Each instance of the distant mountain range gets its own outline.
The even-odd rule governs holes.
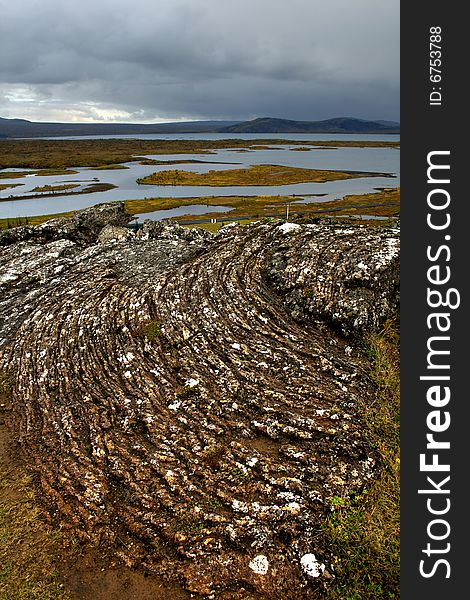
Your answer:
[[[81,136],[98,135],[134,135],[158,133],[205,133],[217,131],[221,128],[235,124],[237,121],[201,121],[152,124],[104,123],[56,123],[34,122],[21,119],[5,119],[0,117],[0,137],[10,137],[14,138],[25,137]]]
[[[199,121],[150,124],[106,123],[51,123],[33,122],[21,119],[6,119],[0,117],[0,138],[18,138],[68,136],[115,135],[126,135],[186,133],[334,133],[344,133],[397,134],[400,130],[399,123],[388,121],[371,121],[360,119],[343,117],[319,121],[299,121],[266,117],[243,122],[233,121]]]
[[[399,123],[383,121],[371,121],[353,118],[342,117],[319,121],[298,121],[274,118],[259,118],[249,121],[238,123],[221,128],[219,131],[225,133],[375,133],[399,133],[400,129]]]

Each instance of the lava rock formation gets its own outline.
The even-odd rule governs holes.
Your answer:
[[[136,233],[122,226],[130,220],[120,202],[84,210],[71,220],[57,219],[37,227],[21,227],[0,234],[0,368],[12,381],[11,424],[26,462],[39,483],[51,517],[89,542],[108,545],[125,562],[180,581],[186,589],[204,597],[284,599],[314,598],[334,575],[327,548],[322,547],[319,529],[334,496],[359,490],[378,474],[378,456],[365,439],[360,409],[376,392],[367,375],[368,360],[357,340],[377,327],[397,309],[399,277],[399,230],[327,221],[304,225],[276,220],[223,227],[218,234],[185,229],[171,222],[149,222]],[[252,595],[238,595],[243,588]]]

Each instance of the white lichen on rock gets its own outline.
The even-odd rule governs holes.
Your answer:
[[[258,555],[252,559],[249,564],[250,569],[256,573],[256,574],[265,575],[268,573],[269,567],[269,562],[266,556],[262,555]]]
[[[314,554],[310,553],[301,556],[300,562],[302,569],[309,577],[317,578],[321,576],[325,570],[325,564],[319,562]]]

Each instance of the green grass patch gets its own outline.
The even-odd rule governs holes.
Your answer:
[[[32,482],[23,469],[12,463],[7,450],[11,438],[3,423],[0,428],[0,600],[70,600],[70,595],[64,591],[58,576],[59,560],[65,558],[74,560],[79,552],[78,545],[71,539],[66,540],[61,532],[50,527],[44,520],[37,503]],[[2,371],[0,375],[0,404],[11,406],[11,393],[13,386],[13,378],[10,373]],[[10,414],[2,407],[0,411],[0,418],[6,420]]]
[[[330,499],[331,513],[323,530],[329,547],[333,553],[337,578],[327,597],[333,600],[398,600],[400,596],[399,586],[400,568],[400,453],[399,346],[399,327],[397,318],[388,321],[380,332],[366,339],[366,350],[371,360],[370,377],[377,390],[375,401],[363,406],[366,431],[370,442],[379,452],[381,459],[381,475],[370,487],[357,494],[345,498],[335,497]]]
[[[249,214],[254,210],[258,212],[264,207],[273,204],[279,203],[284,204],[293,198],[286,196],[204,196],[202,197],[170,198],[147,198],[139,200],[129,200],[125,201],[126,208],[132,215],[192,205],[222,206],[232,207],[243,216]],[[199,215],[200,218],[208,218],[208,215]],[[214,213],[220,217],[220,213]],[[231,216],[236,213],[230,212]],[[195,214],[194,219],[199,217]]]
[[[66,217],[70,217],[74,214],[73,210],[72,212],[59,213],[55,214],[35,216],[23,217],[8,218],[0,219],[0,229],[8,229],[25,225],[29,225],[31,226],[38,225],[52,219]]]
[[[133,215],[191,205],[220,205],[232,208],[229,215],[238,219],[250,221],[267,216],[285,217],[287,205],[289,205],[290,214],[299,213],[318,216],[341,215],[347,215],[398,216],[400,208],[400,188],[392,188],[378,193],[354,196],[347,196],[343,199],[329,202],[293,203],[299,200],[298,196],[275,195],[257,196],[216,196],[177,198],[149,198],[138,200],[127,200],[125,204],[128,211]],[[216,212],[209,212],[201,215],[192,215],[188,214],[175,217],[175,220],[192,220],[223,219],[223,214]]]
[[[16,184],[9,183],[11,184],[0,184],[0,191],[2,191],[6,189],[18,187],[25,184],[19,183],[14,183]]]
[[[0,172],[0,179],[5,179],[22,178],[28,175],[43,176],[57,176],[73,174],[77,174],[79,172],[74,170],[63,168],[59,168],[55,169],[42,169],[35,171],[6,171]]]
[[[56,563],[53,557],[61,557],[66,552],[71,553],[73,544],[65,541],[61,533],[52,529],[44,522],[35,502],[35,497],[30,479],[26,475],[18,473],[17,469],[7,469],[2,465],[0,469],[0,599],[5,600],[69,600],[70,596],[63,588],[59,580]]]
[[[295,167],[272,165],[254,165],[247,168],[219,170],[212,170],[206,173],[196,173],[188,171],[178,170],[159,171],[136,181],[140,184],[157,185],[169,185],[180,186],[184,185],[199,186],[272,186],[312,182],[322,182],[376,175],[369,173],[358,173],[327,170],[308,169]]]
[[[27,175],[33,175],[36,173],[33,171],[2,171],[4,172],[0,172],[0,179],[13,179],[22,178],[26,176]]]
[[[163,336],[162,329],[162,322],[158,320],[154,320],[145,325],[145,337],[150,341],[155,341]]]
[[[30,225],[30,217],[16,217],[14,218],[8,218],[0,219],[0,230],[5,229],[9,229],[26,225]],[[45,216],[44,219],[45,220],[49,218],[49,216]],[[39,221],[37,224],[44,221]]]
[[[117,164],[104,164],[106,165],[102,165],[91,167],[91,170],[112,170],[129,169],[129,167],[125,165]]]
[[[59,185],[51,185],[37,186],[30,191],[35,192],[54,193],[70,190],[81,186],[78,184],[61,184]]]
[[[116,185],[108,183],[92,183],[81,189],[75,190],[73,188],[80,187],[79,184],[68,184],[53,186],[48,186],[50,185],[36,187],[31,193],[27,193],[13,197],[15,201],[30,199],[37,199],[41,197],[52,196],[56,196],[79,195],[107,191],[116,188]],[[0,198],[0,202],[11,201],[11,198]],[[42,192],[42,196],[39,196],[34,192]]]
[[[250,148],[251,151],[256,150],[278,150],[279,148],[274,146],[266,145],[251,145]]]
[[[387,188],[378,192],[374,193],[358,195],[346,195],[343,199],[317,204],[317,209],[324,211],[330,211],[336,215],[357,215],[390,216],[388,217],[398,216],[400,212],[400,188]]]
[[[35,175],[40,176],[58,176],[65,175],[76,174],[79,172],[78,171],[70,169],[64,168],[45,168],[36,172]]]
[[[147,159],[140,161],[140,165],[164,165],[187,164],[227,164],[220,161],[216,161],[193,159],[178,159],[164,160],[150,159]]]

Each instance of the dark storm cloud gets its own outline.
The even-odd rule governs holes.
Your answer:
[[[246,118],[265,115],[309,119],[348,115],[376,118],[398,118],[399,66],[399,0],[292,0],[288,3],[280,0],[136,0],[132,2],[121,0],[57,0],[8,2],[0,1],[0,115],[42,119],[103,119],[143,120],[187,118]]]

